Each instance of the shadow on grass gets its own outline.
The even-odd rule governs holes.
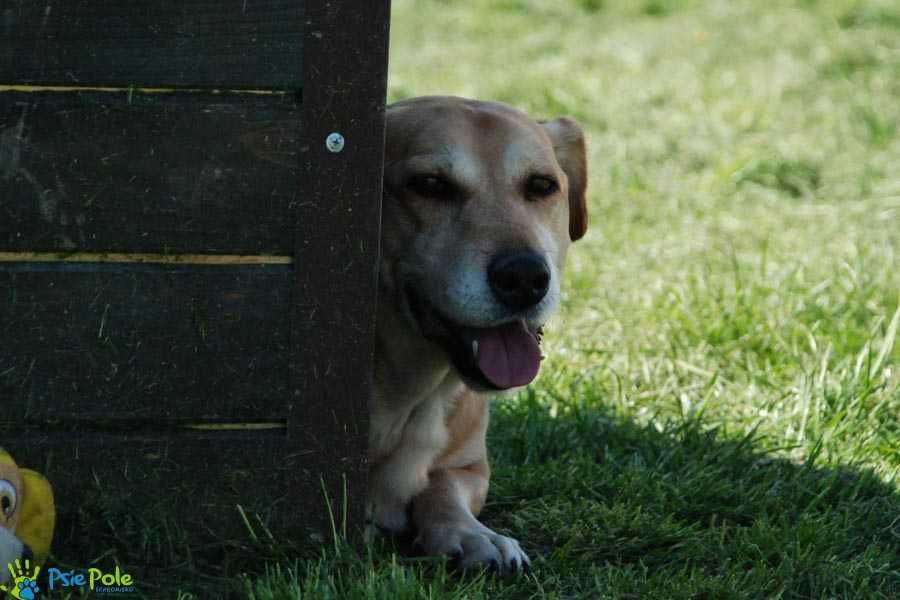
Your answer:
[[[748,434],[736,439],[698,419],[663,426],[639,425],[599,407],[573,403],[561,406],[556,417],[529,392],[512,402],[495,404],[489,443],[495,472],[491,497],[483,518],[490,526],[516,534],[552,579],[581,581],[576,593],[589,584],[595,593],[646,594],[665,589],[671,598],[700,593],[733,597],[900,597],[900,495],[896,486],[885,482],[867,468],[825,464],[817,450],[803,462],[793,462],[764,449],[765,440]]]
[[[751,435],[734,437],[705,425],[702,418],[661,427],[639,425],[600,406],[564,403],[555,417],[531,391],[513,400],[495,402],[489,443],[494,471],[491,494],[482,518],[490,527],[519,538],[535,562],[533,576],[507,582],[451,575],[445,561],[398,558],[395,546],[383,540],[362,550],[338,536],[315,539],[267,529],[249,519],[245,538],[189,543],[186,533],[163,511],[152,521],[142,520],[100,495],[78,515],[84,524],[82,552],[89,549],[96,564],[164,561],[169,568],[142,586],[143,597],[236,597],[269,598],[323,597],[468,597],[513,598],[537,595],[572,597],[694,597],[715,598],[900,597],[900,491],[867,469],[846,465],[829,465],[816,453],[803,462],[792,462],[765,448],[765,440]],[[133,539],[143,539],[142,547],[128,546]]]
[[[275,565],[295,563],[299,560],[316,559],[327,549],[356,551],[348,542],[347,504],[345,499],[326,498],[324,482],[319,495],[321,505],[296,505],[288,509],[304,515],[301,525],[275,530],[278,517],[269,513],[265,518],[252,507],[268,507],[276,493],[272,486],[284,487],[277,478],[268,477],[256,489],[245,489],[243,506],[223,500],[214,505],[205,484],[211,479],[182,474],[158,478],[158,487],[139,486],[134,489],[96,477],[77,477],[79,502],[77,506],[58,493],[59,514],[51,555],[39,580],[48,598],[111,597],[108,593],[91,592],[87,581],[69,583],[57,577],[54,592],[48,593],[50,569],[88,576],[92,567],[110,575],[118,571],[133,578],[134,590],[118,597],[187,599],[243,597],[245,576],[263,576]],[[65,492],[73,482],[66,482],[56,490]],[[335,490],[334,480],[327,487]],[[315,497],[314,492],[301,497]]]

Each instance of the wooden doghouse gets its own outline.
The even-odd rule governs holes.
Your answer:
[[[56,488],[60,519],[54,549],[55,559],[74,565],[107,552],[139,571],[187,559],[176,548],[171,556],[156,546],[184,544],[198,554],[219,540],[248,539],[247,520],[259,536],[266,526],[281,540],[328,528],[327,493],[339,525],[346,509],[351,523],[361,523],[365,481],[366,413],[371,381],[380,210],[389,1],[333,2],[322,0],[148,0],[142,3],[95,0],[10,0],[0,5],[0,443],[23,465],[45,472]]]

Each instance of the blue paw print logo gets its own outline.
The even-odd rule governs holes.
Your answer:
[[[35,565],[33,568],[29,560],[24,561],[24,565],[17,559],[13,564],[9,564],[8,567],[13,585],[9,588],[0,584],[0,590],[8,593],[10,597],[20,600],[35,600],[40,589],[37,583],[37,578],[41,570],[41,566]]]
[[[29,578],[25,578],[18,582],[16,588],[17,586],[18,597],[22,600],[34,600],[40,589],[37,584],[37,582]]]

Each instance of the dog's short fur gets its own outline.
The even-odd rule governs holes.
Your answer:
[[[369,511],[376,526],[391,533],[414,532],[417,548],[428,555],[455,555],[463,568],[486,564],[505,572],[527,567],[530,561],[516,540],[496,533],[476,520],[488,492],[489,472],[485,442],[488,414],[488,393],[524,385],[538,372],[540,329],[559,302],[560,275],[569,243],[584,235],[587,224],[585,200],[586,170],[584,138],[580,127],[567,117],[540,124],[507,105],[447,97],[426,97],[399,102],[388,107],[374,395],[371,407],[370,460],[372,468]]]

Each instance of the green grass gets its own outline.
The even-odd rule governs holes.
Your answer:
[[[312,557],[286,558],[242,582],[249,598],[900,598],[900,312],[900,4],[886,0],[726,1],[526,0],[393,0],[390,98],[443,93],[506,101],[544,118],[566,113],[584,123],[590,146],[590,235],[572,248],[563,310],[545,335],[548,358],[538,382],[527,391],[496,403],[489,441],[496,473],[484,518],[489,525],[520,539],[535,561],[533,574],[513,581],[450,574],[444,561],[401,558],[383,541],[361,550],[339,540]]]

